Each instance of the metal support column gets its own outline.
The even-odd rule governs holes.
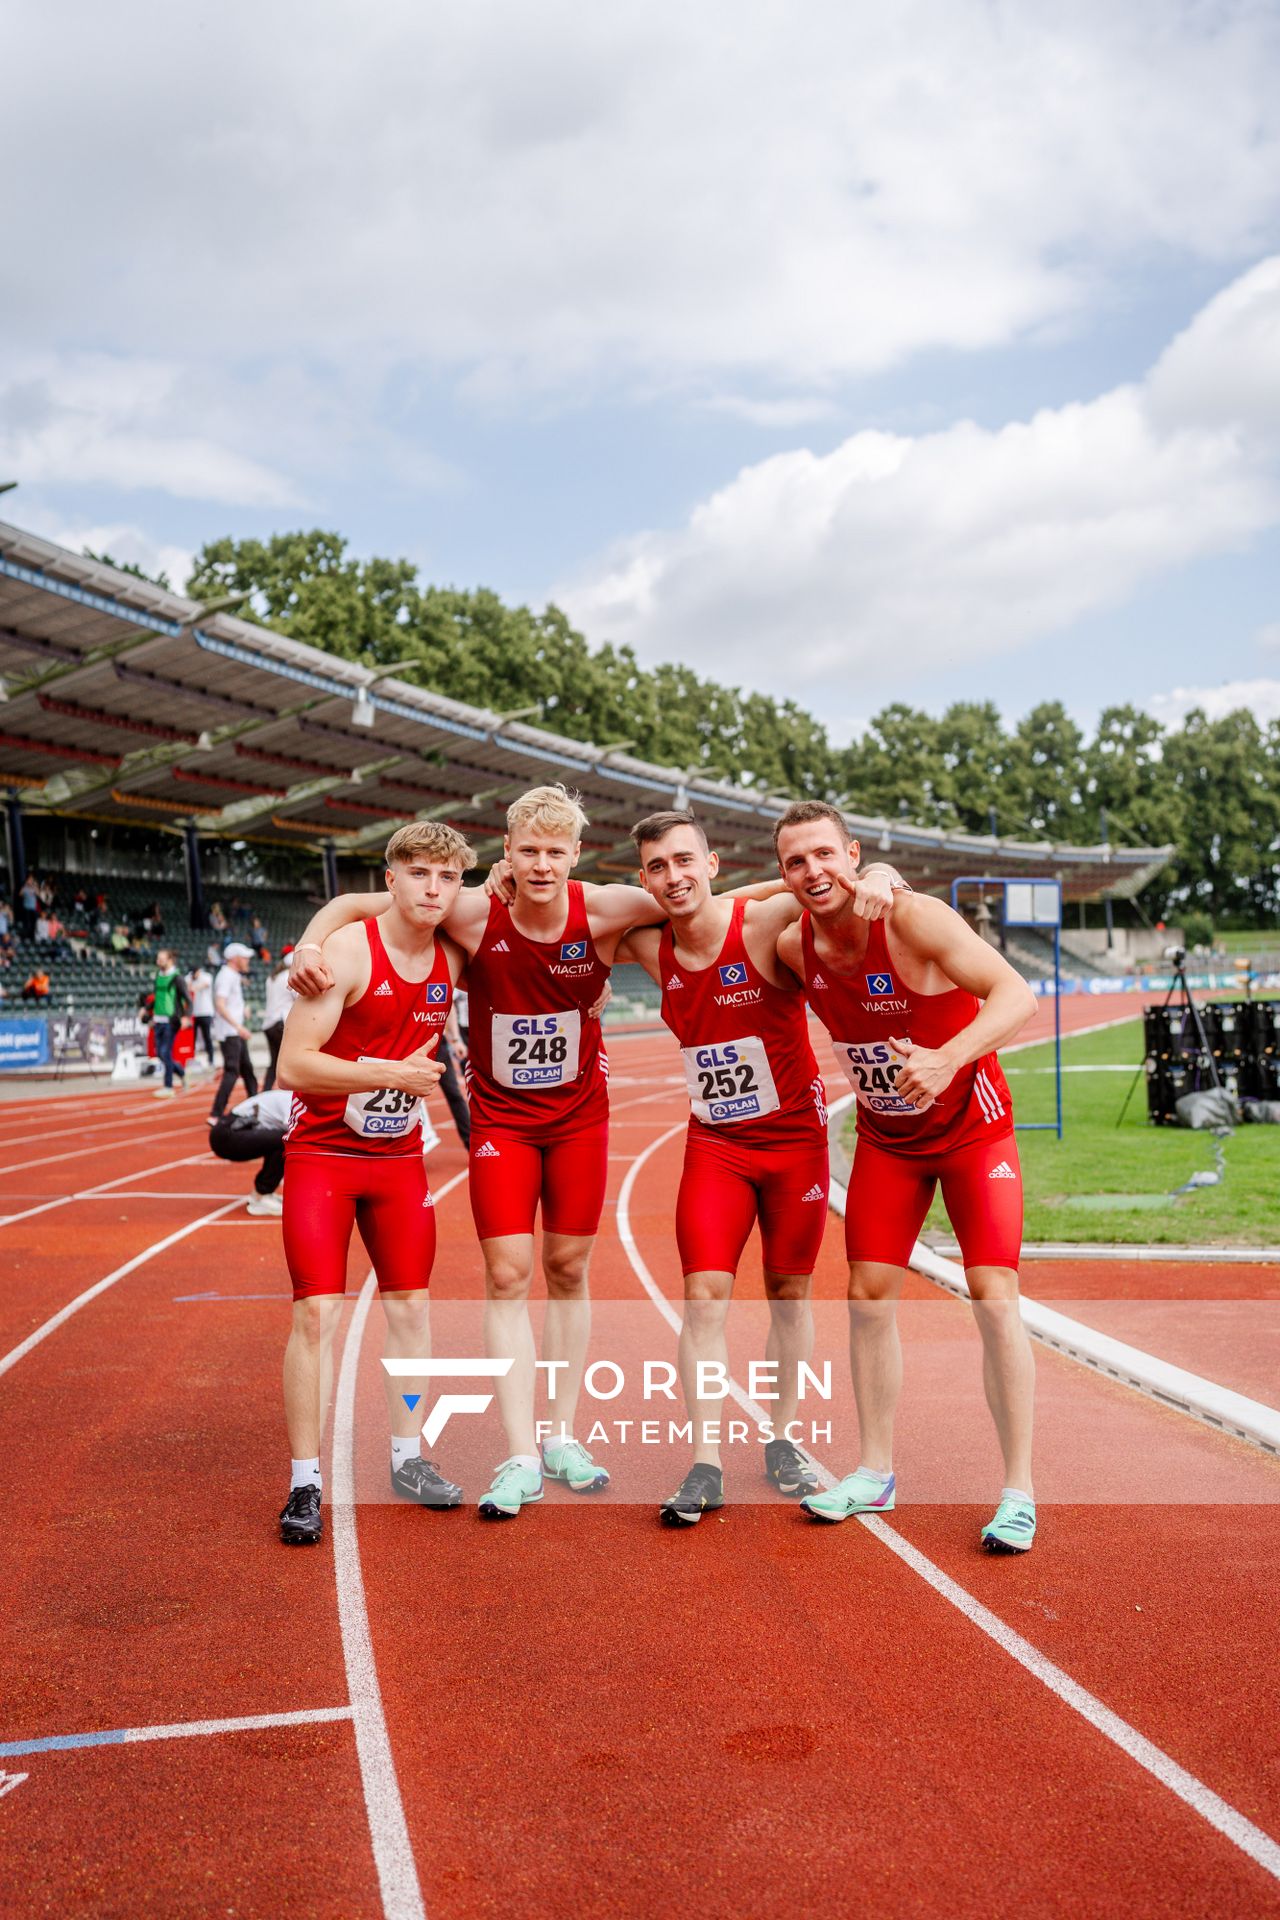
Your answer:
[[[194,822],[188,821],[183,825],[186,881],[189,909],[189,925],[194,930],[204,930],[208,928],[209,922],[203,887],[198,834]]]
[[[330,841],[325,841],[322,845],[322,856],[326,897],[331,899],[337,896],[339,888],[335,845]]]
[[[28,870],[23,829],[23,819],[19,791],[11,788],[6,797],[6,835],[11,894],[16,897]]]

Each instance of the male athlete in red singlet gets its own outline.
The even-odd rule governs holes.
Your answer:
[[[782,814],[774,835],[783,878],[806,912],[779,940],[779,956],[800,980],[848,1075],[857,1100],[857,1139],[845,1221],[851,1307],[851,1357],[862,1444],[861,1465],[832,1491],[806,1496],[805,1510],[827,1521],[893,1508],[892,1427],[902,1374],[895,1307],[908,1259],[938,1183],[960,1245],[984,1347],[984,1382],[1004,1456],[1005,1482],[999,1508],[981,1537],[991,1551],[1026,1551],[1035,1535],[1030,1453],[1035,1369],[1018,1308],[1022,1191],[1009,1093],[994,1050],[1021,1030],[1037,1005],[1028,985],[953,909],[928,896],[899,896],[887,921],[868,923],[853,912],[850,896],[859,851],[837,810],[821,803],[801,802]]]
[[[278,1070],[295,1095],[286,1141],[283,1235],[295,1302],[284,1372],[286,1415],[293,1458],[291,1494],[281,1517],[281,1538],[288,1544],[318,1543],[322,1533],[320,1443],[332,1380],[332,1340],[340,1318],[352,1226],[357,1225],[377,1276],[387,1324],[387,1356],[416,1359],[428,1357],[427,1291],[437,1237],[422,1148],[423,1099],[444,1070],[432,1056],[444,1029],[463,955],[437,932],[475,858],[462,836],[444,824],[426,823],[400,829],[386,846],[387,883],[392,901],[378,917],[336,933],[325,950],[332,983],[320,996],[296,1003],[286,1024]],[[406,1381],[388,1379],[393,1491],[428,1507],[457,1506],[462,1492],[421,1457],[418,1420],[402,1397]]]
[[[778,1393],[765,1452],[766,1473],[789,1496],[817,1491],[817,1476],[786,1432],[797,1412],[798,1365],[812,1357],[812,1325],[807,1296],[827,1214],[828,1157],[824,1087],[810,1043],[804,999],[777,955],[778,936],[799,911],[789,893],[754,900],[711,895],[718,860],[691,812],[653,814],[633,828],[644,885],[670,920],[666,928],[637,928],[620,944],[618,957],[638,961],[663,988],[662,1017],[680,1043],[692,1109],[675,1216],[687,1304],[678,1348],[682,1383],[695,1426],[694,1464],[659,1513],[671,1527],[698,1522],[703,1511],[724,1505],[718,1436],[723,1403],[698,1396],[698,1362],[727,1362],[726,1321],[737,1265],[753,1225],[759,1220],[771,1327],[766,1359],[777,1366]],[[866,884],[891,899],[884,879]]]
[[[572,1432],[589,1335],[588,1267],[603,1205],[608,1161],[607,1061],[597,1012],[619,938],[638,918],[660,918],[660,910],[629,885],[582,888],[569,877],[579,855],[585,815],[563,786],[547,786],[525,793],[509,807],[505,850],[515,893],[511,905],[478,889],[461,891],[444,922],[467,956],[467,986],[470,997],[471,1202],[486,1264],[486,1351],[517,1362],[495,1388],[510,1448],[479,1508],[486,1518],[506,1518],[542,1497],[543,1468],[580,1493],[602,1488],[608,1480]],[[331,902],[307,927],[289,984],[305,996],[326,985],[324,960],[307,958],[334,928],[385,908],[385,895],[357,895]],[[535,1352],[527,1308],[534,1258],[534,1227],[539,1205],[543,1216],[542,1263],[548,1290],[542,1361],[550,1369],[549,1437],[539,1453],[534,1420]]]

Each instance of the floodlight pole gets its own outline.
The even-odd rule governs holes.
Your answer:
[[[10,789],[6,798],[6,818],[11,891],[15,900],[26,876],[27,870],[21,801],[19,790]]]
[[[189,912],[189,924],[192,930],[207,930],[209,923],[203,887],[198,831],[194,820],[186,820],[182,825]]]
[[[1063,1105],[1062,1082],[1060,931],[1061,927],[1061,885],[1056,879],[1041,877],[1030,877],[1021,883],[1032,887],[1053,886],[1058,896],[1058,909],[1053,931],[1054,975],[1054,1031],[1056,1116],[1054,1122],[1017,1122],[1016,1130],[1054,1130],[1059,1140],[1063,1138]],[[957,908],[959,888],[969,885],[1008,888],[1008,876],[959,876],[951,882],[951,906]],[[1004,892],[1006,909],[1002,917],[1002,938],[1009,924],[1007,911],[1007,892]],[[1014,923],[1041,927],[1041,922],[1032,920]]]

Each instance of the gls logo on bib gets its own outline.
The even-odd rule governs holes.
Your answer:
[[[890,997],[894,995],[896,991],[892,976],[887,971],[865,975],[868,993],[873,998]]]
[[[747,980],[747,971],[744,963],[731,963],[719,966],[718,970],[720,982],[726,986],[733,987],[745,985]]]
[[[581,960],[586,957],[587,949],[587,942],[583,940],[562,943],[560,950],[560,960],[563,962]]]

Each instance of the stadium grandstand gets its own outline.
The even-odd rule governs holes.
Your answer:
[[[222,915],[234,935],[278,953],[317,902],[341,886],[375,884],[382,844],[405,821],[440,817],[464,831],[484,861],[500,852],[506,805],[527,786],[558,779],[581,794],[590,822],[579,873],[602,880],[633,872],[629,827],[637,816],[662,807],[695,807],[733,884],[773,872],[772,829],[788,798],[630,757],[624,746],[588,746],[530,724],[527,714],[485,711],[283,637],[220,605],[204,605],[0,522],[0,784],[6,791],[7,862],[0,897],[13,902],[28,870],[54,879],[61,938],[37,948],[19,932],[5,984],[10,1013],[37,958],[50,976],[50,1003],[111,1012],[136,1006],[140,980],[159,941],[172,947],[185,967],[205,957]],[[1161,868],[1170,849],[1065,846],[940,831],[856,812],[847,814],[866,851],[890,857],[915,887],[945,894],[956,876],[1052,876],[1069,903],[1132,896]],[[650,999],[648,979],[629,968],[617,980],[620,998]],[[1010,952],[1025,971],[1044,970],[1044,944]],[[72,911],[83,888],[88,912]]]

